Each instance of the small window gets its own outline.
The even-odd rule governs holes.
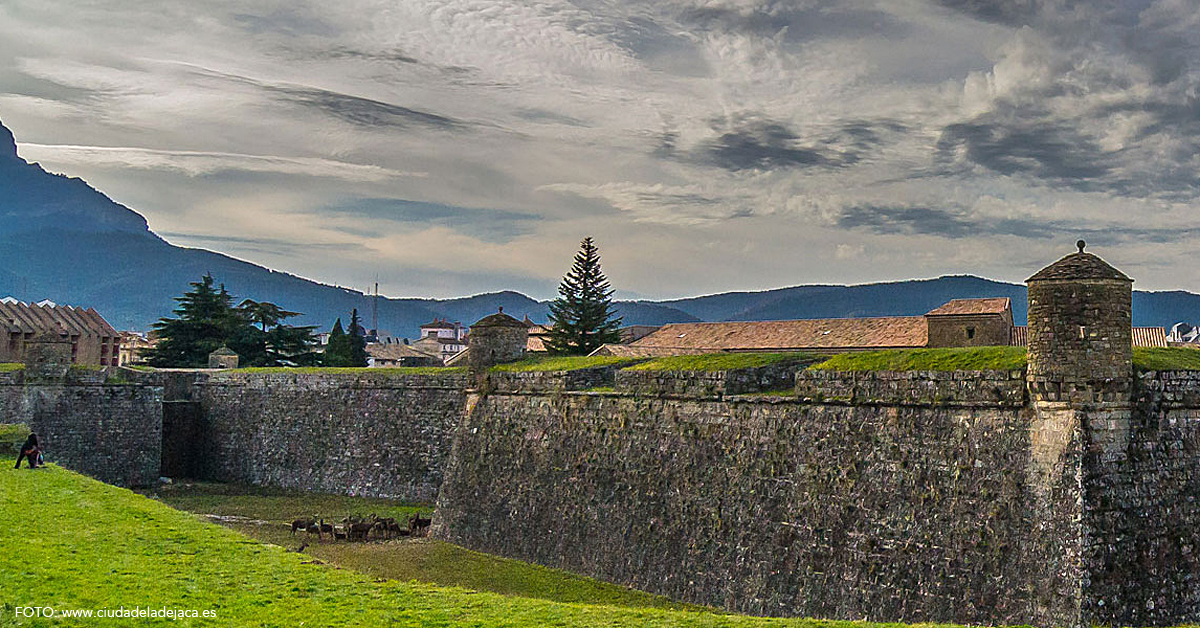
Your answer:
[[[969,340],[975,338],[976,327],[966,327],[966,336]]]

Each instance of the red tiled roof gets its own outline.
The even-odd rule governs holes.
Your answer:
[[[52,332],[72,335],[119,338],[120,334],[92,308],[82,308],[63,305],[47,305],[29,304],[13,300],[0,300],[0,322],[9,332],[32,333]]]
[[[1163,327],[1132,327],[1132,346],[1137,347],[1168,347],[1166,332]],[[1028,347],[1028,326],[1014,326],[1010,335],[1010,345]]]
[[[927,313],[926,316],[973,315],[990,314],[1002,314],[1011,308],[1010,299],[1006,297],[999,297],[995,298],[954,299]]]
[[[719,351],[743,351],[857,349],[924,347],[927,343],[927,323],[923,316],[910,317],[894,317],[798,320],[750,322],[692,323],[669,324],[631,344],[632,347]]]

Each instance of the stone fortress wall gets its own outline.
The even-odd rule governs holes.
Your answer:
[[[437,501],[434,535],[463,546],[571,570],[685,600],[751,613],[920,622],[1057,625],[1169,625],[1200,622],[1200,373],[1133,373],[1128,356],[1129,279],[1081,250],[1030,279],[1030,367],[1024,371],[834,373],[802,370],[799,365],[710,373],[596,369],[564,373],[488,372],[489,361],[510,358],[517,339],[506,318],[489,317],[488,350],[477,352],[471,371],[428,374],[318,372],[122,372],[134,383],[28,380],[14,373],[0,376],[0,410],[50,432],[62,463],[119,484],[145,483],[152,465],[128,452],[161,452],[162,465],[202,479]]]

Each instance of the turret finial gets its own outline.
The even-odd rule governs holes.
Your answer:
[[[1076,245],[1079,251],[1079,253],[1083,253],[1086,245],[1085,241],[1081,239],[1077,241]]]

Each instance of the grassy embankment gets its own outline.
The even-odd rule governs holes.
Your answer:
[[[425,538],[404,538],[366,543],[320,542],[305,533],[291,534],[289,523],[294,519],[317,515],[332,523],[351,513],[362,515],[372,514],[404,520],[417,511],[428,517],[433,506],[388,500],[213,483],[182,483],[158,487],[146,493],[175,508],[198,514],[219,516],[223,524],[255,539],[293,549],[306,542],[305,553],[330,563],[381,578],[420,582],[558,601],[640,607],[689,608],[665,598],[556,570],[472,551],[450,544]]]
[[[375,376],[400,375],[420,375],[465,373],[465,367],[435,367],[388,367],[378,368],[356,367],[250,367],[235,369],[228,372],[234,373],[255,374],[274,373],[285,374],[289,373],[312,374],[363,374]]]
[[[1027,362],[1026,351],[1024,347],[993,346],[995,347],[890,350],[849,353],[836,355],[811,367],[818,370],[845,371],[911,371],[918,370],[941,371],[968,370],[1017,370],[1025,368]]]
[[[25,366],[23,363],[0,363],[0,372],[12,372],[17,371],[24,370]]]
[[[707,372],[753,368],[785,363],[807,364],[819,359],[819,357],[803,353],[709,353],[711,354],[685,355],[657,358],[631,366],[626,370],[663,371],[703,371]]]
[[[568,371],[609,366],[625,366],[640,361],[636,358],[612,356],[555,356],[527,358],[519,361],[493,366],[492,370],[499,372],[553,372]]]
[[[562,603],[414,583],[377,580],[356,572],[315,564],[311,557],[259,542],[177,511],[155,501],[52,466],[44,470],[0,471],[0,584],[0,618],[11,625],[50,626],[98,625],[313,626],[558,626],[562,627],[761,626],[869,626],[862,623],[767,619],[689,611]],[[45,620],[13,619],[14,606],[51,606],[61,610],[129,607],[176,608],[216,611],[216,619],[199,621]]]
[[[1200,370],[1200,350],[1182,347],[1162,348],[1135,347],[1133,351],[1133,364],[1135,369],[1143,371],[1156,370]]]

